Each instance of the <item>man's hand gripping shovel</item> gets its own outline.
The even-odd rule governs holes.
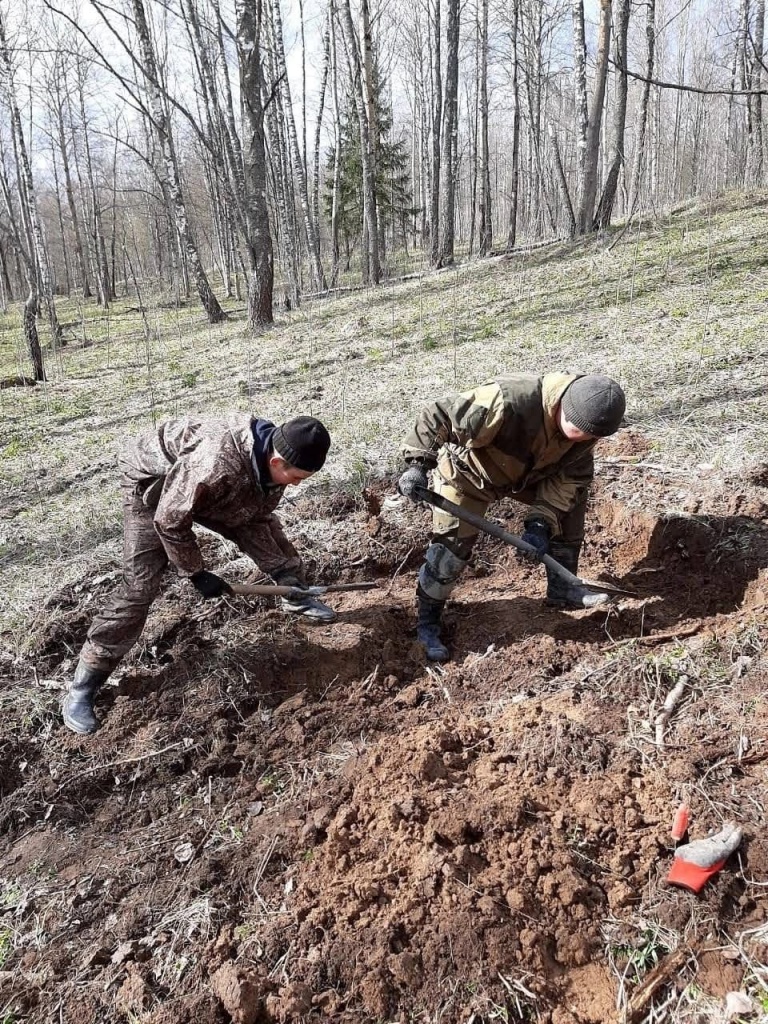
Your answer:
[[[488,521],[481,516],[467,510],[429,489],[417,485],[414,492],[417,498],[475,527],[480,531],[492,536],[514,547],[529,556],[534,560],[542,563],[569,583],[595,592],[608,594],[612,601],[621,596],[637,596],[636,592],[600,582],[585,580],[573,574],[548,554],[540,555],[536,549],[516,535],[510,533],[494,523]]]

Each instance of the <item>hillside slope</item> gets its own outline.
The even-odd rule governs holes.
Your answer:
[[[0,750],[0,1022],[263,1023],[311,1020],[603,1024],[610,1021],[725,1021],[728,992],[750,998],[752,1020],[768,1020],[767,706],[768,482],[765,415],[768,199],[726,196],[582,245],[558,245],[307,305],[257,341],[244,334],[240,313],[212,331],[187,312],[154,310],[143,319],[126,309],[91,318],[54,361],[45,387],[0,390],[3,519],[0,551],[4,730]],[[327,470],[285,506],[283,517],[318,582],[377,580],[376,590],[335,597],[340,620],[326,629],[287,620],[266,601],[236,599],[204,605],[171,573],[142,638],[97,704],[105,724],[93,738],[77,738],[59,725],[58,702],[94,610],[119,577],[120,535],[114,452],[122,437],[167,414],[250,407],[275,418],[308,411],[326,420],[336,441]],[[565,614],[544,606],[542,572],[520,564],[501,543],[483,538],[446,619],[455,661],[427,667],[414,636],[413,589],[429,526],[427,513],[393,494],[398,443],[421,401],[501,371],[560,369],[606,371],[620,378],[630,397],[626,429],[600,447],[583,571],[637,592],[608,610]],[[698,896],[667,886],[673,811],[685,799],[691,807],[691,839],[736,818],[746,830],[742,848]],[[205,535],[206,562],[231,580],[252,578],[253,566],[224,541]],[[521,510],[511,500],[493,508],[496,520],[518,530]],[[661,732],[663,701],[681,680],[682,696]],[[0,352],[14,362],[10,316]]]

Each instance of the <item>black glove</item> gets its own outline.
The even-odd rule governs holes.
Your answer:
[[[397,486],[398,492],[414,501],[418,501],[415,491],[416,487],[428,488],[428,484],[427,467],[423,461],[412,461],[404,472],[400,477]]]
[[[233,594],[231,587],[221,578],[215,574],[201,569],[189,578],[204,599],[210,599]]]
[[[539,519],[525,520],[525,529],[521,536],[522,540],[537,550],[535,555],[520,551],[520,556],[528,561],[539,562],[542,556],[549,553],[551,530],[547,523]]]

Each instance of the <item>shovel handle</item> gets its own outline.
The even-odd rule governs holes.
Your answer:
[[[378,584],[373,582],[315,586],[304,588],[276,585],[239,584],[235,583],[229,584],[234,595],[246,596],[270,596],[294,598],[322,596],[327,593],[343,592],[375,589]]]
[[[548,554],[541,555],[536,548],[519,537],[488,521],[484,517],[463,508],[431,490],[417,485],[414,490],[418,498],[471,525],[483,532],[497,538],[523,552],[534,560],[542,563],[572,585],[597,589],[595,585],[586,582],[569,571]]]

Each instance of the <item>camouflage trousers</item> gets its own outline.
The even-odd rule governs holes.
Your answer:
[[[135,483],[123,480],[121,491],[124,518],[123,559],[123,586],[109,598],[100,613],[95,616],[87,635],[80,657],[89,667],[110,672],[138,639],[143,629],[151,605],[159,591],[163,574],[168,564],[168,558],[154,526],[153,509],[144,504],[141,491]]]
[[[442,544],[464,561],[468,559],[478,535],[477,528],[468,523],[438,509],[434,508],[432,512],[432,541]],[[480,492],[459,491],[434,471],[431,483],[435,492],[470,512],[484,517],[490,504],[487,494]],[[575,506],[569,512],[560,514],[560,532],[551,538],[561,543],[580,546],[583,540],[588,494],[588,488],[584,487]],[[515,492],[512,499],[526,505],[533,505],[536,500],[536,492],[532,489]]]

